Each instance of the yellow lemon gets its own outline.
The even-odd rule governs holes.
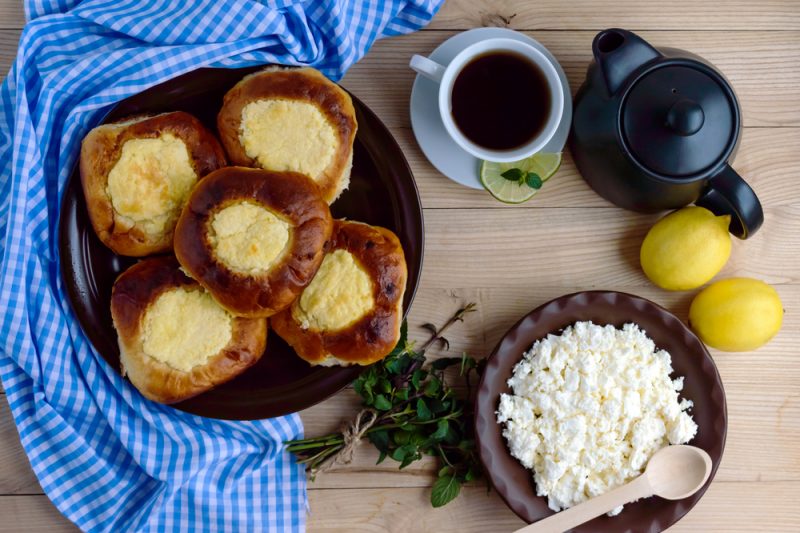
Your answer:
[[[686,290],[698,287],[712,279],[722,268],[728,260],[731,250],[731,238],[728,230],[730,215],[717,216],[703,207],[690,206],[671,213],[660,220],[650,229],[643,242],[640,252],[640,262],[644,272],[651,281],[660,287],[669,290]]]
[[[707,287],[696,296],[691,305],[689,315],[689,321],[692,328],[707,345],[725,351],[748,351],[758,348],[770,340],[780,329],[784,312],[779,295],[773,287],[759,280],[747,278],[732,278],[716,282]]]

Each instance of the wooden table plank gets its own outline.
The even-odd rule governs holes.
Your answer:
[[[617,0],[613,2],[599,2],[592,0],[538,0],[534,2],[521,0],[452,0],[445,3],[440,12],[429,27],[436,29],[466,29],[483,25],[509,25],[516,29],[577,29],[618,27],[634,29],[650,29],[731,30],[746,31],[762,29],[775,30],[791,30],[800,28],[800,6],[795,0],[770,0],[754,2],[747,0],[721,0],[710,2],[690,0],[674,0],[668,3],[636,0]]]
[[[800,465],[793,456],[800,436],[800,399],[796,394],[796,386],[800,379],[800,371],[792,363],[794,355],[790,353],[783,363],[770,364],[768,370],[758,361],[749,361],[747,357],[724,354],[717,361],[726,389],[729,414],[729,436],[722,465],[717,477],[719,481],[800,481]],[[395,462],[388,460],[376,466],[377,452],[366,444],[359,449],[350,465],[338,466],[309,483],[309,488],[430,487],[436,462],[430,458],[399,471]],[[0,456],[0,494],[40,494],[41,490],[28,464],[27,459],[11,426],[11,434],[0,435],[0,442],[4,447]],[[359,399],[350,388],[332,398],[301,413],[308,437],[335,431],[352,418],[359,408]],[[0,408],[0,432],[12,424],[7,408]],[[763,383],[771,384],[767,391]],[[761,453],[766,449],[770,450],[769,454]]]
[[[510,531],[524,525],[500,500],[494,491],[489,493],[482,487],[468,487],[458,500],[440,509],[429,508],[427,488],[412,488],[309,490],[309,498],[312,511],[308,519],[308,530],[315,532],[360,532],[451,531]],[[800,526],[800,516],[796,513],[771,513],[764,510],[776,506],[792,509],[800,482],[717,482],[712,485],[705,496],[692,511],[669,531],[673,533],[718,533],[751,533],[755,523],[760,530],[776,533],[797,531]],[[78,530],[57,512],[45,496],[0,496],[0,516],[14,518],[0,521],[0,533],[72,532]]]
[[[573,207],[578,208],[607,207],[612,205],[593,191],[580,176],[567,150],[564,155],[562,165],[556,174],[531,201],[517,205],[505,205],[498,202],[485,191],[466,188],[448,179],[442,175],[430,164],[421,151],[409,127],[396,127],[391,130],[410,164],[421,195],[423,205],[426,209],[449,208],[474,208],[534,209],[545,207]],[[800,128],[768,128],[747,128],[743,130],[740,146],[733,166],[748,182],[758,195],[762,204],[772,207],[800,203],[800,181],[797,177],[797,152],[800,145]]]
[[[632,293],[655,302],[669,310],[686,323],[690,304],[697,291],[665,291],[652,285],[633,287],[624,285],[564,286],[541,284],[531,282],[512,286],[476,287],[464,288],[452,287],[442,288],[423,285],[416,296],[409,321],[409,331],[412,338],[423,340],[429,335],[419,326],[424,323],[443,324],[463,303],[474,302],[478,303],[476,312],[467,315],[463,324],[455,325],[447,336],[450,342],[450,355],[466,352],[476,356],[482,356],[490,353],[507,330],[528,312],[554,298],[580,290],[615,290]],[[754,365],[765,367],[763,358],[783,367],[797,366],[800,374],[800,366],[797,362],[797,342],[800,331],[800,285],[792,284],[775,285],[784,304],[785,312],[782,330],[766,345],[751,353],[727,353],[709,349],[718,364],[728,359],[735,361],[735,365],[746,364],[749,360]],[[432,349],[428,355],[432,357],[440,356],[442,352]],[[742,377],[747,382],[749,373],[743,372]]]
[[[487,493],[483,487],[468,487],[459,499],[440,509],[429,508],[427,489],[400,489],[396,488],[374,489],[310,490],[309,496],[312,513],[309,519],[309,531],[320,532],[346,531],[350,532],[463,531],[512,531],[524,524],[500,500],[495,492]],[[671,533],[689,532],[752,533],[755,528],[773,533],[797,531],[800,526],[800,513],[771,513],[764,510],[781,507],[789,509],[795,505],[794,496],[800,488],[799,482],[753,482],[732,483],[718,482],[711,485],[705,496],[687,516],[670,529]]]
[[[19,30],[0,29],[0,80],[4,79],[10,68],[15,58],[19,39],[21,31]],[[0,12],[0,20],[4,19]],[[0,6],[6,5],[0,1]]]
[[[22,28],[25,24],[25,18],[22,0],[4,0],[0,2],[0,29],[17,29]]]
[[[80,531],[75,525],[63,516],[59,512],[46,496],[38,495],[36,496],[0,496],[0,533],[71,533]]]
[[[725,384],[729,411],[729,436],[722,465],[717,476],[718,481],[800,481],[800,465],[792,456],[800,435],[800,402],[793,387],[799,380],[800,370],[789,365],[779,365],[768,372],[755,365],[739,365],[737,361],[718,361]],[[376,466],[377,452],[366,444],[359,448],[351,464],[338,466],[309,482],[309,488],[429,487],[433,480],[435,460],[428,458],[399,471],[397,462],[388,460]],[[0,494],[18,495],[43,493],[14,432],[7,406],[0,407],[0,431],[12,430],[0,435]],[[359,408],[359,398],[350,388],[330,399],[301,413],[307,436],[315,436],[338,430],[342,423],[350,421]],[[765,391],[762,383],[773,383],[769,391]],[[770,454],[760,453],[765,449],[770,450]]]
[[[731,82],[741,103],[744,126],[800,126],[800,69],[800,31],[784,32],[745,32],[641,31],[640,35],[654,45],[685,49],[702,56],[719,68]],[[408,67],[409,58],[415,53],[427,55],[440,44],[456,32],[430,32],[424,31],[401,37],[379,41],[362,61],[349,70],[342,83],[368,104],[390,128],[409,124],[408,105],[410,90],[415,74]],[[597,31],[570,31],[539,31],[525,32],[549,48],[565,70],[573,93],[579,88],[585,78],[587,66],[591,58],[591,42]]]
[[[640,214],[613,208],[569,208],[520,210],[499,208],[479,210],[462,209],[430,210],[425,212],[426,242],[423,284],[426,288],[519,287],[529,285],[571,287],[585,290],[613,285],[635,287],[651,285],[639,267],[639,251],[643,238],[658,216]],[[764,227],[746,242],[734,238],[732,255],[719,277],[740,276],[756,277],[771,283],[798,283],[800,272],[797,267],[798,244],[797,239],[800,234],[800,205],[766,208]]]
[[[26,456],[22,447],[5,395],[0,394],[0,495],[41,494],[42,490]]]
[[[486,25],[508,25],[516,29],[601,29],[609,27],[660,30],[664,29],[749,31],[756,30],[795,30],[800,28],[800,9],[794,0],[771,0],[755,2],[747,0],[724,0],[712,2],[701,2],[690,0],[673,0],[667,10],[660,2],[642,2],[638,0],[620,0],[600,6],[594,0],[573,0],[569,2],[558,0],[538,0],[534,2],[507,0],[448,0],[428,28],[433,29],[466,29]],[[25,24],[21,0],[4,0],[0,5],[0,28],[20,28]]]

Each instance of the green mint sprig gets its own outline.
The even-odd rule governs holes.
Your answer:
[[[312,476],[339,455],[352,453],[352,433],[365,436],[379,452],[378,465],[388,457],[399,463],[400,470],[427,455],[437,457],[440,462],[437,479],[432,487],[430,500],[433,507],[443,506],[458,496],[461,485],[481,476],[482,472],[475,445],[472,418],[472,378],[483,370],[483,362],[468,356],[441,358],[429,363],[425,356],[426,350],[435,344],[449,348],[449,343],[442,333],[477,307],[472,302],[457,311],[440,329],[428,323],[423,326],[433,333],[418,351],[407,338],[407,324],[403,323],[400,340],[395,348],[384,360],[369,367],[352,385],[360,397],[364,411],[370,413],[370,424],[366,429],[361,423],[362,416],[357,417],[357,423],[347,431],[323,436],[286,442],[288,451],[295,453],[299,463],[305,464]],[[467,391],[466,398],[458,397],[445,378],[445,369],[457,366],[459,376],[464,379]]]
[[[518,168],[512,168],[500,174],[501,176],[507,180],[517,182],[520,186],[525,185],[537,190],[541,188],[543,184],[543,181],[539,175],[533,172],[525,172]]]

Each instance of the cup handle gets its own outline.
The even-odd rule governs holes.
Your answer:
[[[409,66],[415,71],[425,77],[435,82],[440,83],[446,69],[447,68],[423,56],[414,54],[411,59]]]
[[[740,239],[746,239],[753,235],[763,223],[764,217],[762,206],[754,191],[730,165],[726,165],[723,169],[709,181],[708,188],[701,198],[697,200],[696,205],[707,208],[717,215],[731,215],[730,232]]]

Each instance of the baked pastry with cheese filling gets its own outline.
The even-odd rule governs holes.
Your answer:
[[[399,340],[403,313],[402,304],[406,285],[407,269],[402,246],[394,233],[386,229],[352,221],[336,220],[330,247],[315,277],[289,308],[271,318],[271,324],[274,331],[293,347],[297,354],[312,365],[366,365],[376,362],[389,354]]]
[[[210,172],[226,165],[225,153],[216,138],[193,116],[184,112],[172,112],[151,116],[141,116],[95,127],[83,140],[80,157],[81,180],[91,223],[99,239],[117,254],[137,257],[171,250],[175,224],[189,193],[197,181]]]
[[[196,186],[179,219],[175,235],[175,255],[187,273],[204,286],[221,305],[236,316],[257,317],[271,316],[289,305],[310,282],[322,262],[325,246],[331,234],[333,223],[327,203],[321,197],[319,188],[306,176],[291,172],[276,172],[240,167],[227,167],[210,174]]]
[[[183,273],[174,257],[163,256],[140,261],[120,275],[113,286],[111,300],[111,314],[118,338],[122,371],[145,397],[160,403],[174,403],[195,396],[235,377],[259,360],[266,348],[267,320],[235,317],[219,305],[201,285]]]
[[[221,139],[233,164],[277,171],[292,171],[302,173],[312,178],[322,190],[322,196],[330,205],[349,184],[353,153],[353,144],[357,128],[355,113],[349,94],[314,68],[270,67],[245,77],[226,94],[217,121]]]

